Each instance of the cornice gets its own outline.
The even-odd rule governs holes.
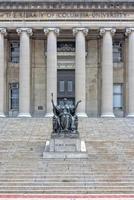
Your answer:
[[[127,2],[121,1],[122,2],[104,1],[106,2],[98,1],[82,1],[77,2],[75,1],[67,1],[61,2],[63,1],[58,2],[53,0],[53,2],[49,1],[30,1],[16,0],[8,2],[9,1],[2,1],[0,0],[0,9],[1,11],[12,10],[14,11],[15,10],[19,11],[24,10],[44,10],[52,10],[56,11],[69,10],[95,10],[99,11],[100,10],[107,11],[105,10],[109,11],[113,10],[116,11],[120,10],[121,11],[125,11],[134,10],[134,1],[130,1],[128,0]]]
[[[60,0],[60,2],[71,2],[75,3],[82,2],[83,3],[84,2],[88,3],[89,2],[107,2],[105,3],[110,2],[119,2],[117,3],[124,2],[133,2],[133,0]],[[4,2],[25,2],[23,3],[28,2],[59,2],[59,0],[4,0]],[[3,2],[3,0],[0,0],[0,2]]]

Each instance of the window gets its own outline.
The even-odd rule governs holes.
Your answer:
[[[73,90],[73,82],[72,81],[68,81],[68,92],[72,92]]]
[[[116,63],[122,62],[122,43],[120,42],[114,42],[113,45],[113,62]]]
[[[13,110],[18,110],[19,108],[19,84],[17,83],[10,83],[9,88],[10,86],[10,109]]]
[[[11,52],[10,56],[11,54],[11,62],[14,63],[19,63],[19,41],[12,41],[10,45],[10,50]]]
[[[122,109],[123,105],[123,90],[122,92],[123,88],[122,90],[122,84],[114,84],[113,89],[113,107],[115,108]]]
[[[69,41],[65,41],[67,42],[57,42],[57,51],[60,52],[74,52],[75,50],[75,42]]]
[[[60,89],[59,87],[60,92],[64,92],[64,81],[60,81],[59,84],[60,82]]]

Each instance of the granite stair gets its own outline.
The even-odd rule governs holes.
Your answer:
[[[53,194],[57,193],[72,194],[90,194],[94,193],[105,194],[103,193],[111,194],[115,193],[124,194],[134,194],[134,120],[130,119],[110,119],[112,120],[92,119],[88,119],[81,121],[80,126],[82,139],[86,140],[86,144],[88,155],[88,159],[43,159],[42,156],[45,145],[45,141],[49,138],[48,133],[51,129],[51,121],[47,119],[25,119],[0,119],[0,193],[19,193],[45,194],[49,193]],[[44,136],[43,133],[43,125],[44,127]]]

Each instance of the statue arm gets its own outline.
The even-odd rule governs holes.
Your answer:
[[[75,108],[75,112],[77,108],[79,103],[81,103],[81,100],[80,100],[76,103]]]
[[[53,97],[53,93],[51,94],[52,98],[51,101],[53,108],[53,112],[56,116],[56,106],[54,104]]]
[[[51,99],[51,101],[53,108],[55,107],[53,99]]]

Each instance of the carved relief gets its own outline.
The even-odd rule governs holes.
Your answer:
[[[75,2],[71,1],[74,3],[67,2],[69,3],[55,1],[51,2],[48,1],[47,4],[44,2],[39,2],[31,3],[23,2],[20,0],[16,1],[16,3],[14,4],[10,2],[6,3],[3,1],[4,2],[0,2],[0,9],[4,10],[3,9],[19,10],[17,9],[24,10],[26,9],[31,10],[46,10],[46,11],[51,9],[55,10],[55,11],[60,9],[61,10],[65,10],[63,9],[70,10],[76,10],[80,9],[82,10],[89,9],[87,10],[100,9],[106,10],[108,9],[115,10],[115,9],[119,11],[119,10],[126,9],[130,9],[130,10],[134,8],[134,4],[131,2],[130,1],[128,5],[128,2],[120,2],[119,0],[112,2],[106,1],[108,2],[102,3],[104,2],[89,2],[85,4],[86,3],[80,2]]]
[[[58,63],[57,68],[60,69],[74,69],[75,68],[75,64],[73,63]]]

